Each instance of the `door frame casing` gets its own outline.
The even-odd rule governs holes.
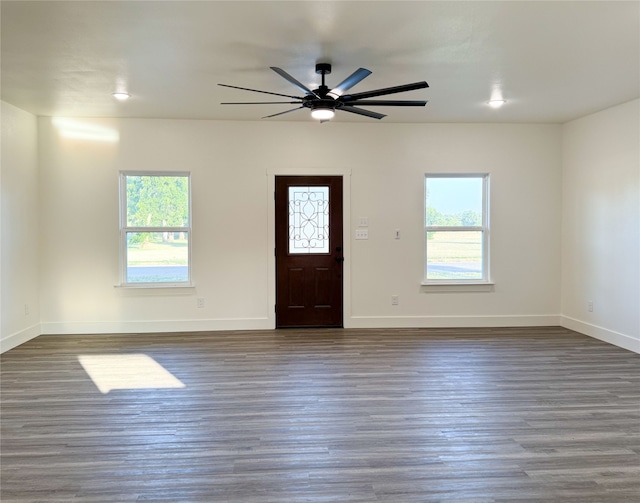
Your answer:
[[[268,237],[267,241],[268,265],[268,291],[267,308],[269,325],[275,329],[276,323],[275,311],[276,299],[276,268],[275,245],[275,176],[341,176],[343,184],[343,254],[344,258],[343,269],[343,328],[350,328],[351,302],[350,249],[351,224],[350,217],[351,169],[330,168],[326,169],[276,168],[267,170],[266,174],[267,180],[267,223]]]

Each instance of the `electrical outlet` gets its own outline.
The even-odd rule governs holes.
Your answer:
[[[203,298],[197,298],[197,308],[204,308],[205,306],[205,299]]]
[[[399,296],[397,295],[392,295],[391,298],[391,305],[395,305],[394,306],[399,304]]]
[[[593,312],[593,301],[588,301],[587,308],[588,308],[588,312]]]

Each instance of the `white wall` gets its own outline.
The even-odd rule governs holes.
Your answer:
[[[37,120],[35,116],[3,102],[1,106],[2,125],[1,130],[1,162],[0,179],[1,183],[0,236],[0,350],[5,351],[39,335],[40,329],[38,248],[39,243],[38,204]]]
[[[635,351],[640,351],[640,102],[636,100],[568,123],[563,126],[563,197],[562,310],[565,326]],[[593,312],[587,311],[590,300],[593,304]]]
[[[111,129],[119,138],[112,142],[63,138],[51,118],[39,118],[2,102],[1,237],[1,348],[2,352],[42,333],[70,333],[273,328],[273,174],[339,173],[346,176],[346,228],[351,236],[361,216],[369,217],[369,241],[346,240],[345,285],[345,326],[363,327],[561,324],[640,353],[640,159],[639,100],[634,101],[561,125],[430,124],[426,125],[259,122],[75,119],[75,123]],[[193,178],[194,241],[193,268],[194,288],[167,290],[118,289],[118,170],[191,170]],[[496,289],[488,292],[427,293],[420,285],[423,263],[423,174],[427,172],[491,172],[492,274]],[[196,309],[195,297],[205,297],[206,309]],[[390,295],[400,295],[400,306],[391,306]],[[401,240],[393,240],[393,229],[401,229]]]
[[[553,126],[519,125],[441,125],[400,125],[381,130],[378,137],[366,131],[344,134],[350,138],[362,136],[360,148],[369,152],[353,171],[352,216],[355,225],[359,216],[368,216],[370,240],[353,242],[353,262],[352,323],[357,326],[477,326],[554,324],[559,313],[560,235],[558,221],[560,202],[559,127]],[[491,258],[491,275],[495,283],[495,291],[466,293],[428,293],[421,286],[424,258],[424,172],[490,172]],[[399,294],[400,302],[397,307],[390,306],[391,294]],[[401,240],[393,240],[394,229],[401,229]]]
[[[347,294],[345,326],[554,325],[560,322],[560,261],[561,161],[560,125],[490,125],[345,123],[233,122],[126,119],[76,119],[80,124],[109,128],[119,135],[115,142],[63,138],[50,118],[40,118],[41,186],[42,332],[50,333],[126,332],[156,330],[203,330],[273,327],[273,196],[270,192],[274,173],[344,173],[349,179],[347,229],[355,229],[359,216],[369,217],[369,241],[347,240],[345,266]],[[163,291],[114,288],[118,281],[118,211],[117,188],[119,170],[191,170],[193,191],[193,288]],[[423,271],[423,175],[427,172],[491,172],[492,270],[495,291],[464,293],[427,293],[420,287]],[[390,295],[400,295],[400,306],[391,306]],[[196,296],[205,298],[206,308],[196,308]],[[393,229],[401,229],[401,240],[393,240]]]

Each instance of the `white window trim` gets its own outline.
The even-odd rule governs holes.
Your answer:
[[[150,289],[175,288],[192,288],[194,285],[192,281],[192,250],[193,246],[192,235],[192,216],[191,173],[180,171],[120,171],[119,176],[119,241],[120,251],[119,255],[120,283],[115,287],[122,288]],[[189,217],[187,226],[181,227],[127,227],[127,203],[126,180],[127,176],[166,176],[187,177],[189,199],[188,206]],[[187,268],[188,278],[186,282],[139,282],[132,283],[126,281],[127,255],[127,244],[126,235],[130,232],[183,232],[188,234],[188,249]]]
[[[490,268],[490,232],[489,209],[489,173],[426,173],[423,182],[424,193],[423,198],[423,211],[424,233],[423,244],[424,248],[423,259],[423,279],[421,283],[421,291],[427,292],[434,291],[466,292],[479,291],[493,291],[495,284],[491,281]],[[473,231],[483,231],[483,279],[467,279],[453,280],[449,279],[439,280],[427,279],[427,232],[450,231],[454,232]],[[427,226],[426,218],[427,210],[426,183],[428,178],[482,178],[482,226],[462,226],[458,227],[442,226]]]

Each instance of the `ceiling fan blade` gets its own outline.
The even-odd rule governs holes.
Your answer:
[[[339,98],[340,101],[347,102],[351,102],[357,100],[384,95],[397,93],[419,89],[429,87],[426,81],[423,81],[414,83],[369,91],[348,95],[344,95]]]
[[[274,117],[292,112],[301,109],[305,107],[299,107],[297,108],[296,108],[277,113],[262,117],[262,119]]]
[[[277,93],[259,90],[241,87],[223,84],[217,84],[217,85],[225,87],[243,90],[267,94],[278,96],[286,97],[301,100],[302,98],[290,95],[281,94]]]
[[[336,98],[340,96],[345,92],[368,76],[372,73],[370,70],[364,68],[360,68],[352,74],[335,87],[328,93]]]
[[[356,100],[354,101],[349,101],[347,105],[368,106],[425,106],[428,101],[418,100]]]
[[[281,102],[223,102],[219,104],[224,105],[241,105],[248,104],[253,105],[260,104],[300,104],[303,102],[301,101],[283,101]]]
[[[346,106],[346,105],[336,109],[337,110],[345,111],[360,115],[361,115],[377,119],[381,119],[387,116],[386,115],[375,112],[362,109],[351,106]]]
[[[309,95],[315,96],[316,98],[320,98],[319,96],[300,82],[283,70],[277,67],[270,67],[270,68],[296,87],[304,92]]]

